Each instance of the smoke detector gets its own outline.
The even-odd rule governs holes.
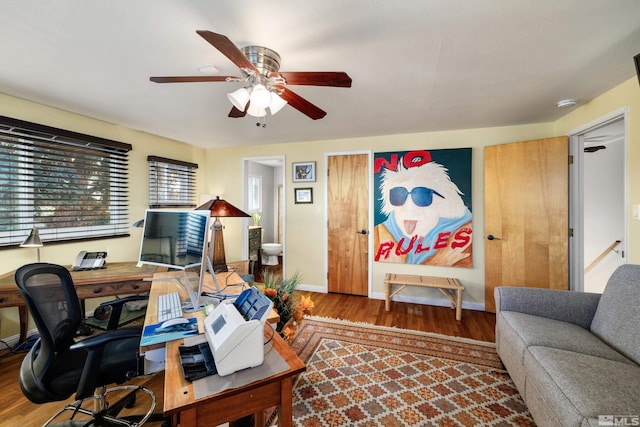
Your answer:
[[[557,107],[562,109],[564,108],[568,108],[572,107],[576,105],[576,100],[572,98],[566,98],[568,99],[563,99],[557,102]]]

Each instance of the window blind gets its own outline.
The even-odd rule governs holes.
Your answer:
[[[0,116],[0,246],[12,246],[21,243],[33,227],[37,227],[42,241],[66,241],[129,235],[128,206],[128,154],[132,145],[119,142],[19,120]]]
[[[197,164],[171,159],[155,156],[148,156],[149,168],[149,178],[150,200],[149,205],[151,208],[174,207],[195,207],[195,183]]]

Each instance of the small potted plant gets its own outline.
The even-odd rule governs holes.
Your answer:
[[[283,278],[268,271],[263,275],[264,285],[263,292],[267,297],[273,301],[274,309],[278,312],[280,319],[275,330],[288,342],[292,342],[298,327],[301,323],[305,315],[310,315],[315,306],[310,297],[301,296],[298,298],[295,294],[295,290],[301,279],[301,275],[297,272],[289,278]]]
[[[257,212],[252,215],[254,226],[259,226],[260,224],[261,217]]]

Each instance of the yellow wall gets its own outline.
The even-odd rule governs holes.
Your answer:
[[[302,284],[323,288],[326,282],[325,261],[326,252],[325,245],[325,155],[358,151],[378,152],[399,150],[473,147],[472,165],[473,173],[473,204],[472,209],[474,226],[473,251],[474,268],[470,269],[437,267],[382,263],[373,263],[372,275],[373,293],[383,293],[384,274],[390,272],[455,277],[459,278],[465,286],[464,300],[480,305],[484,304],[484,207],[483,146],[547,137],[553,134],[552,124],[533,125],[396,135],[349,139],[268,145],[210,151],[207,164],[207,183],[214,194],[222,193],[229,201],[240,203],[242,192],[242,158],[285,154],[286,239],[285,243],[286,275],[299,271],[303,275]],[[239,257],[242,251],[241,229],[237,221],[230,219],[225,224],[225,241],[228,259]],[[316,161],[316,182],[292,185],[292,162],[301,162]],[[293,187],[313,187],[314,204],[296,205],[293,200]],[[439,298],[437,290],[433,295]]]
[[[629,206],[627,212],[629,232],[627,261],[631,263],[640,264],[640,221],[632,219],[632,206],[640,203],[640,150],[640,86],[638,78],[634,77],[619,85],[580,108],[564,116],[554,124],[554,133],[558,135],[566,134],[596,121],[609,114],[623,108],[627,109],[627,193]]]
[[[473,147],[473,201],[474,239],[473,269],[465,269],[380,263],[373,263],[373,293],[381,294],[384,273],[390,269],[402,273],[418,272],[422,274],[459,277],[465,286],[465,303],[484,304],[484,209],[483,146],[565,134],[620,108],[628,107],[628,187],[630,204],[640,203],[640,187],[631,184],[640,181],[640,170],[637,166],[640,159],[640,89],[636,78],[632,78],[585,105],[573,111],[554,123],[534,124],[518,126],[383,136],[374,137],[206,150],[0,94],[0,114],[16,118],[129,143],[134,147],[130,155],[131,222],[142,217],[148,201],[148,170],[146,157],[150,154],[174,158],[200,164],[197,194],[219,195],[237,206],[242,206],[242,158],[283,155],[286,159],[285,169],[286,211],[286,266],[288,275],[297,270],[302,273],[304,284],[321,288],[325,285],[324,211],[326,154],[349,153],[359,151],[373,152],[398,150]],[[41,249],[41,260],[69,265],[78,251],[110,249],[109,261],[136,260],[142,230],[132,228],[130,238],[103,240],[73,244],[47,245]],[[291,162],[316,161],[317,182],[303,185],[314,187],[314,203],[310,205],[295,205],[292,198],[294,185],[291,181]],[[228,219],[225,223],[225,240],[227,259],[240,259],[243,247],[242,228],[248,224],[248,220]],[[0,274],[35,260],[35,253],[29,249],[0,250]],[[0,338],[17,334],[17,310],[13,308],[0,309]],[[640,263],[640,221],[630,221],[629,262]]]

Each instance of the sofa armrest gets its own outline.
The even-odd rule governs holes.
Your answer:
[[[579,292],[539,288],[517,287],[502,286],[496,288],[494,292],[497,314],[501,311],[514,311],[572,323],[584,328],[589,329],[595,313],[601,294]]]

